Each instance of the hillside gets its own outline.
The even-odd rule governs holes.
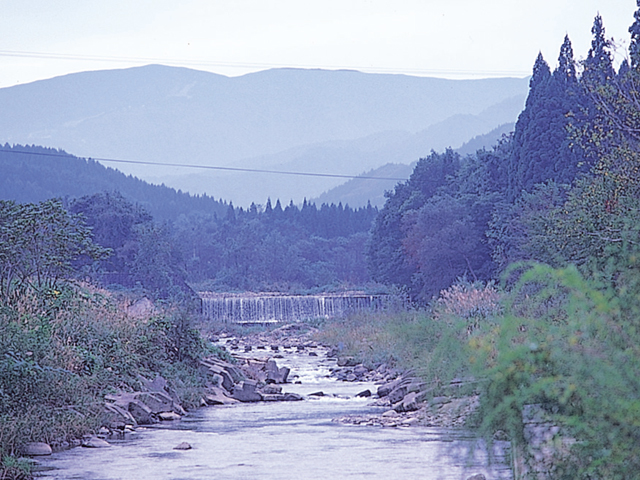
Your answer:
[[[398,181],[394,180],[374,180],[359,178],[355,178],[327,191],[310,201],[317,204],[328,203],[340,203],[347,204],[355,208],[365,206],[370,202],[372,206],[381,208],[386,201],[385,192],[393,189]],[[506,123],[488,133],[476,136],[455,150],[462,155],[475,154],[476,150],[489,149],[496,144],[501,137],[513,131],[514,123]],[[390,163],[364,173],[362,177],[377,177],[400,178],[408,179],[418,161],[414,161],[410,165],[395,163]]]
[[[96,193],[118,191],[128,200],[139,204],[146,208],[158,220],[175,219],[182,214],[214,214],[222,217],[226,212],[227,205],[207,196],[195,196],[164,186],[153,185],[132,176],[128,176],[119,171],[104,166],[97,162],[78,158],[59,150],[33,146],[27,147],[5,145],[0,147],[0,200],[13,200],[21,203],[43,201],[52,198],[75,198]]]
[[[397,75],[368,74],[352,71],[274,69],[233,78],[189,69],[151,65],[127,69],[86,72],[0,89],[0,143],[34,144],[63,149],[78,156],[186,164],[229,165],[250,168],[289,166],[311,171],[322,171],[329,155],[291,155],[291,149],[316,150],[318,145],[398,132],[395,142],[458,115],[478,115],[507,100],[527,93],[527,79],[448,80]],[[148,180],[158,180],[172,186],[248,204],[242,192],[252,192],[249,200],[264,204],[266,195],[288,197],[293,195],[279,195],[287,186],[298,183],[285,176],[260,176],[258,183],[269,190],[256,191],[251,176],[239,176],[238,181],[230,181],[227,175],[220,175],[221,180],[197,184],[202,172],[172,167],[165,168],[116,164],[118,168]],[[354,175],[396,160],[385,158],[374,164],[354,164]],[[506,121],[502,119],[494,122],[484,131],[471,133],[460,142]],[[314,195],[334,186],[320,183]],[[342,164],[350,164],[349,158],[336,155]],[[402,161],[407,164],[418,157],[413,154]],[[182,176],[180,183],[174,182],[176,176]]]

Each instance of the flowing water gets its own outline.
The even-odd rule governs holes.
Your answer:
[[[41,461],[41,479],[62,480],[201,480],[208,479],[233,480],[378,479],[400,480],[407,479],[464,479],[481,472],[488,480],[513,478],[508,463],[508,444],[499,442],[494,446],[493,459],[490,463],[486,449],[467,430],[418,427],[389,428],[338,424],[331,420],[342,415],[381,412],[385,408],[369,406],[370,400],[356,397],[357,393],[368,388],[375,392],[375,385],[362,382],[339,382],[328,377],[332,361],[319,351],[319,357],[311,356],[307,353],[283,352],[283,359],[277,359],[278,365],[290,367],[300,384],[284,384],[284,391],[308,394],[322,390],[326,395],[296,402],[267,402],[202,408],[175,422],[138,430],[131,439],[112,443],[113,447],[99,449],[77,448],[55,454]],[[193,448],[184,452],[172,448],[182,442],[189,442]]]

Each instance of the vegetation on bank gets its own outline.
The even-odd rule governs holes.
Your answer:
[[[111,293],[72,279],[77,270],[73,267],[84,258],[102,259],[110,252],[92,242],[90,233],[79,217],[68,213],[57,200],[21,206],[8,201],[0,204],[0,478],[22,478],[25,464],[15,459],[28,442],[43,442],[59,446],[90,433],[96,433],[103,420],[105,394],[121,391],[140,391],[144,382],[162,375],[181,397],[182,404],[187,408],[199,405],[205,380],[198,372],[197,361],[204,356],[216,352],[193,326],[187,304],[170,306],[136,313],[127,313],[132,300],[128,295]]]
[[[456,377],[469,379],[472,389],[481,393],[480,429],[489,437],[499,430],[519,445],[524,444],[523,413],[527,405],[538,405],[560,429],[556,442],[559,447],[552,478],[635,478],[640,468],[640,404],[638,400],[640,359],[640,53],[640,0],[631,31],[629,55],[616,72],[612,64],[611,45],[606,39],[601,17],[594,20],[592,45],[584,62],[576,64],[568,37],[561,47],[558,67],[552,72],[541,56],[535,62],[529,97],[513,134],[491,151],[463,158],[450,151],[420,160],[409,182],[398,185],[377,218],[367,252],[374,279],[405,289],[425,309],[396,315],[380,314],[371,319],[354,317],[345,324],[329,324],[323,337],[367,362],[393,361],[403,368],[413,369],[435,388]],[[487,282],[499,280],[496,290]]]

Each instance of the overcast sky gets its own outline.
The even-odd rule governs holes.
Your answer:
[[[347,68],[370,72],[398,73],[451,78],[472,78],[528,75],[539,50],[554,67],[564,35],[568,33],[573,43],[576,58],[584,57],[589,49],[593,19],[598,12],[602,15],[607,35],[621,44],[617,59],[625,54],[636,3],[632,0],[262,0],[0,0],[0,88],[78,71],[121,68],[152,63],[183,66],[233,76],[274,67]]]

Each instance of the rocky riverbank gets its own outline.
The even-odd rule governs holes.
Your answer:
[[[370,398],[373,406],[387,407],[378,414],[350,415],[334,418],[336,423],[391,427],[427,426],[444,427],[462,427],[478,406],[478,396],[433,396],[432,391],[417,377],[409,372],[402,372],[385,364],[368,366],[358,362],[352,357],[342,356],[339,351],[313,341],[315,329],[303,324],[292,324],[273,330],[239,338],[224,336],[214,339],[234,356],[235,362],[225,361],[213,356],[200,360],[199,369],[208,382],[200,402],[201,406],[229,405],[246,402],[298,401],[305,399],[299,394],[286,391],[286,384],[297,383],[296,374],[284,366],[278,366],[277,361],[286,353],[316,357],[327,357],[335,360],[335,365],[330,368],[330,375],[340,381],[374,383],[377,388],[364,390],[357,395]],[[28,444],[24,454],[32,456],[47,455],[54,451],[81,445],[90,448],[108,447],[111,440],[122,440],[134,433],[137,427],[179,420],[187,413],[180,402],[178,392],[170,386],[164,378],[159,376],[152,380],[141,379],[142,389],[137,392],[124,392],[105,396],[100,430],[95,434],[76,441],[50,445],[42,444]],[[309,396],[324,396],[326,392],[315,392]],[[457,386],[454,381],[450,387],[453,391]]]
[[[336,365],[330,369],[332,376],[341,381],[350,382],[371,382],[377,384],[377,389],[361,391],[358,395],[364,397],[370,397],[373,405],[388,408],[380,414],[358,415],[347,415],[333,420],[339,423],[393,427],[406,427],[414,425],[452,428],[463,427],[479,406],[478,395],[462,396],[454,394],[467,382],[456,379],[442,391],[452,391],[452,395],[444,395],[434,396],[434,391],[410,372],[404,372],[385,364],[370,366],[358,362],[355,358],[342,355],[338,349],[316,343],[313,339],[316,329],[302,324],[294,324],[281,327],[270,332],[265,332],[241,338],[229,339],[226,343],[231,352],[264,352],[276,360],[282,351],[293,351],[314,356],[325,354],[336,361]],[[319,397],[325,392],[315,392]],[[260,378],[255,378],[259,381],[265,381]]]

